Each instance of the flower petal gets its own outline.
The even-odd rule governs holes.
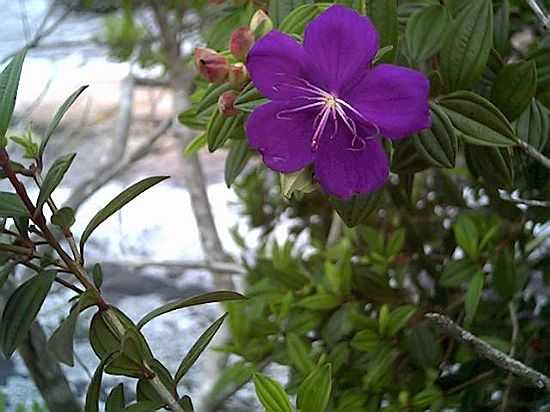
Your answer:
[[[278,114],[282,111],[289,108],[289,102],[271,102],[260,106],[251,114],[246,124],[246,131],[250,145],[262,154],[264,163],[273,170],[286,173],[301,170],[312,162],[315,155],[311,147],[312,127],[314,115],[306,111],[294,113],[286,118],[278,118]]]
[[[296,77],[304,78],[304,67],[306,60],[306,54],[303,48],[296,40],[289,36],[278,31],[274,30],[258,40],[247,56],[246,66],[255,85],[262,94],[272,100],[288,100],[299,95],[305,94],[296,89],[281,86],[281,83],[295,82]]]
[[[325,137],[322,141],[314,163],[315,177],[325,191],[329,194],[344,199],[349,198],[355,194],[366,194],[377,190],[386,182],[389,172],[388,159],[379,139],[366,140],[363,150],[350,150],[352,137],[348,130],[340,128],[340,132],[332,139]]]
[[[376,124],[384,136],[394,139],[402,138],[431,126],[431,119],[429,111],[429,81],[422,73],[406,68],[392,65],[380,64],[368,73],[344,99],[369,120]]]
[[[336,93],[342,92],[344,88],[352,87],[362,72],[367,69],[379,49],[379,35],[369,18],[361,15],[349,8],[339,5],[335,5],[326,10],[310,23],[306,28],[304,36],[304,47],[308,54],[311,62],[315,62],[310,69],[316,71],[317,84],[328,91]]]

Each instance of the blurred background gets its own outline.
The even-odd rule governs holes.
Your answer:
[[[210,255],[213,264],[227,260],[225,254],[238,251],[229,231],[238,227],[237,211],[229,205],[236,197],[223,182],[223,154],[210,155],[201,164],[195,156],[184,157],[182,151],[194,136],[193,132],[174,124],[173,119],[187,106],[195,70],[189,58],[193,48],[202,43],[201,31],[220,12],[205,1],[159,1],[127,2],[116,0],[0,0],[0,59],[4,64],[14,53],[26,45],[30,49],[24,68],[16,108],[16,121],[8,134],[38,141],[58,107],[78,87],[87,84],[88,88],[66,116],[46,155],[50,163],[62,153],[77,152],[77,159],[54,200],[60,204],[70,205],[78,210],[76,232],[80,232],[94,214],[125,187],[147,176],[170,175],[171,179],[147,193],[99,229],[88,250],[88,265],[101,260],[105,274],[104,292],[108,299],[136,319],[168,300],[216,289],[234,289],[232,282],[225,273],[214,279],[204,267],[206,254]],[[201,333],[219,316],[219,308],[207,305],[168,316],[146,327],[144,332],[163,363],[175,367]],[[0,392],[5,395],[9,412],[21,404],[29,407],[37,401],[44,404],[23,360],[18,354],[10,361],[0,360]],[[63,369],[75,397],[82,398],[96,364],[84,326],[76,335],[77,366]],[[61,290],[58,295],[49,298],[38,319],[48,337],[65,314],[67,294]],[[183,384],[196,394],[211,378],[200,361]],[[238,410],[253,397],[246,394],[235,402]],[[121,379],[106,378],[105,392]],[[24,149],[13,146],[11,151],[24,158]],[[220,42],[226,44],[229,33],[220,33]],[[175,15],[182,17],[176,21],[164,21]]]

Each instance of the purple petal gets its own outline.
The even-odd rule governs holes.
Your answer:
[[[311,145],[313,115],[309,112],[293,113],[286,119],[276,117],[282,111],[289,108],[289,102],[271,102],[257,107],[246,122],[246,131],[250,145],[262,154],[264,163],[272,169],[281,172],[294,172],[302,169],[313,162],[315,154],[312,150]]]
[[[431,120],[428,101],[429,95],[429,81],[422,73],[406,68],[392,65],[382,64],[377,66],[371,71],[364,78],[344,99],[369,120],[373,122],[380,128],[381,134],[389,138],[396,139],[402,138],[431,126]]]
[[[352,87],[357,80],[360,73],[367,69],[379,49],[379,36],[374,26],[368,18],[360,15],[351,9],[340,5],[334,5],[321,14],[306,27],[304,38],[304,47],[315,67],[311,67],[310,70],[315,70],[319,85],[328,91],[338,93],[343,91],[344,87]]]
[[[388,159],[379,139],[366,140],[363,150],[350,150],[352,137],[348,130],[340,128],[340,132],[332,139],[325,137],[322,141],[315,162],[315,178],[327,193],[343,199],[349,198],[355,194],[365,194],[375,191],[384,185],[388,177],[389,171]]]
[[[295,82],[294,78],[299,77],[304,77],[303,69],[306,61],[306,54],[302,46],[295,40],[291,37],[278,31],[273,30],[258,41],[249,53],[247,59],[246,66],[255,85],[262,94],[272,100],[288,100],[296,96],[305,94],[295,89],[281,86],[282,83]]]

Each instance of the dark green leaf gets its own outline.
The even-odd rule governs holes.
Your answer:
[[[380,40],[380,47],[393,46],[393,50],[385,55],[380,61],[386,63],[393,62],[396,53],[399,33],[398,30],[397,5],[397,0],[369,0],[367,3],[367,15],[369,16],[379,32]]]
[[[297,401],[297,407],[302,412],[322,412],[326,411],[330,399],[332,386],[332,378],[331,365],[327,364],[312,371],[300,386],[298,390]]]
[[[96,214],[88,224],[81,237],[80,246],[81,251],[83,251],[85,243],[93,232],[98,226],[123,207],[142,193],[157,184],[169,178],[165,176],[161,176],[159,177],[155,177],[147,178],[131,186],[116,197],[106,206]]]
[[[506,56],[510,49],[510,7],[509,0],[503,0],[502,3],[496,12],[494,16],[494,26],[493,41],[494,47],[501,55]]]
[[[458,244],[465,252],[469,256],[475,260],[477,258],[480,238],[477,228],[473,220],[468,216],[462,213],[459,217],[453,228],[454,230],[456,240]]]
[[[513,251],[509,248],[504,248],[496,258],[492,275],[492,281],[495,289],[499,295],[506,299],[511,299],[515,294],[520,286],[518,281],[518,277],[516,269],[516,263],[514,260]]]
[[[272,0],[270,2],[269,13],[268,13],[275,26],[279,27],[283,21],[291,12],[291,11],[296,9],[300,6],[306,4],[313,3],[313,0]]]
[[[405,327],[409,321],[415,314],[417,310],[416,306],[410,305],[405,305],[397,308],[390,313],[387,330],[387,336],[394,336]]]
[[[468,259],[462,259],[460,260],[452,260],[446,265],[440,280],[441,285],[445,287],[456,287],[461,285],[468,280],[479,270],[479,266],[470,260]]]
[[[98,263],[94,265],[92,272],[93,276],[94,284],[98,289],[100,289],[103,283],[104,274],[101,265]]]
[[[254,374],[254,382],[256,393],[260,402],[267,411],[272,412],[292,412],[292,408],[287,395],[281,385],[271,378],[265,375],[257,373],[258,374]]]
[[[367,218],[379,205],[382,199],[383,190],[381,189],[376,192],[365,195],[356,195],[348,200],[344,200],[333,197],[329,197],[329,202],[348,227],[354,227],[364,222]]]
[[[105,412],[123,412],[125,407],[125,402],[124,387],[122,382],[115,387],[110,392],[106,401],[105,408]]]
[[[77,154],[68,154],[57,159],[50,168],[43,181],[40,190],[37,202],[36,209],[41,210],[43,206],[60,183],[71,165],[76,155]]]
[[[80,299],[71,309],[69,315],[52,334],[48,342],[48,350],[55,356],[57,360],[69,366],[74,366],[74,336],[76,329],[78,318],[81,311]]]
[[[421,62],[435,55],[442,47],[442,40],[445,38],[451,19],[450,15],[446,7],[439,5],[435,5],[429,7],[423,8],[413,14],[408,22],[405,34],[405,38],[408,54],[414,62]]]
[[[450,35],[445,38],[440,55],[442,74],[450,91],[469,88],[480,79],[488,60],[493,38],[493,13],[491,0],[478,0],[469,2],[456,16],[449,28]]]
[[[100,362],[94,374],[87,391],[85,402],[84,412],[99,412],[99,402],[102,380],[104,369],[105,364],[109,357]]]
[[[214,152],[225,144],[226,141],[234,135],[238,127],[242,122],[243,118],[242,114],[234,116],[228,117],[223,116],[217,109],[213,114],[207,126],[207,136],[208,148],[210,152]]]
[[[507,64],[498,74],[493,85],[492,96],[492,100],[499,109],[507,116],[509,120],[514,120],[519,117],[529,104],[530,100],[535,96],[537,85],[537,76],[535,63],[531,61],[523,61]]]
[[[151,412],[156,411],[162,408],[164,404],[164,403],[157,401],[142,401],[140,402],[134,403],[130,405],[123,410],[126,412]]]
[[[286,344],[288,356],[294,367],[300,372],[305,375],[307,375],[314,369],[315,365],[314,360],[309,356],[310,349],[302,339],[297,335],[293,333],[288,333],[286,340]]]
[[[10,358],[13,354],[19,345],[26,336],[46,297],[56,276],[56,272],[52,271],[42,272],[28,280],[15,291],[8,300],[4,309],[0,325],[0,346],[6,358]]]
[[[217,291],[207,293],[189,298],[176,300],[156,309],[149,313],[140,320],[137,325],[138,329],[141,329],[146,323],[159,316],[173,311],[192,306],[200,305],[208,303],[241,300],[246,298],[237,292],[229,291]]]
[[[292,10],[285,18],[280,25],[280,30],[286,33],[300,35],[302,35],[307,24],[330,6],[332,4],[326,3],[316,3],[314,4],[304,4]]]
[[[199,338],[194,344],[190,350],[186,355],[180,364],[176,373],[175,378],[176,383],[180,381],[195,363],[206,348],[222,325],[228,313],[226,313],[212,324]]]
[[[235,180],[243,170],[251,156],[252,152],[249,148],[247,139],[243,139],[241,140],[235,140],[231,145],[227,158],[226,158],[224,175],[226,184],[229,189]]]
[[[461,91],[439,98],[438,103],[443,107],[455,128],[460,134],[458,135],[469,143],[477,145],[494,146],[511,146],[516,144],[516,139],[514,130],[505,116],[491,103],[482,97],[470,92]]]
[[[39,153],[42,155],[51,137],[55,131],[64,116],[69,109],[88,86],[86,85],[79,88],[65,100],[65,101],[59,108],[57,112],[47,128],[45,135],[41,142]]]
[[[360,351],[370,352],[374,352],[379,348],[382,343],[381,339],[377,332],[369,329],[365,329],[357,333],[353,338],[351,342],[352,347]]]
[[[455,160],[458,149],[458,141],[453,127],[450,120],[441,107],[433,102],[430,107],[432,122],[431,128],[422,131],[413,137],[416,149],[423,159],[432,165],[437,167],[448,168],[453,168],[455,164]]]
[[[4,192],[0,192],[0,217],[28,217],[28,212],[24,204],[18,196],[14,193]]]
[[[392,157],[391,170],[393,172],[400,175],[413,175],[418,172],[428,169],[430,167],[430,163],[425,158],[425,153],[418,150],[416,140],[412,138],[410,139],[404,139],[393,143],[394,149]]]
[[[517,120],[516,129],[518,138],[524,141],[539,151],[543,150],[550,137],[550,112],[539,102],[535,99],[532,99],[529,105]]]
[[[223,93],[232,89],[232,86],[228,83],[224,83],[220,84],[211,84],[206,91],[196,109],[196,115],[199,116],[205,113],[207,109],[217,110],[218,99]]]
[[[244,88],[237,98],[234,103],[234,107],[244,112],[252,112],[257,107],[267,102],[268,101],[256,88],[252,82]]]
[[[170,373],[162,363],[155,359],[147,363],[148,368],[154,372],[156,376],[175,398],[177,396],[176,389],[176,384]],[[138,381],[136,389],[137,399],[139,401],[154,401],[162,403],[164,402],[153,385],[151,384],[150,379],[144,378]]]
[[[464,152],[467,165],[470,171],[474,177],[482,177],[485,181],[487,185],[510,190],[513,186],[514,173],[512,159],[509,149],[505,148],[478,146],[466,144],[464,147]]]
[[[476,314],[479,304],[484,284],[484,276],[483,272],[477,272],[473,277],[467,290],[465,297],[465,316],[464,323],[467,328],[472,322]]]
[[[4,137],[9,126],[14,110],[21,73],[23,64],[27,51],[25,48],[22,51],[16,54],[10,62],[0,74],[0,136]]]

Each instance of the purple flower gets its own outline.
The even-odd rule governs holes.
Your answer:
[[[260,39],[249,53],[246,64],[252,79],[259,91],[272,101],[256,108],[247,121],[246,128],[250,145],[262,154],[264,163],[272,169],[281,172],[295,172],[313,163],[315,178],[327,193],[342,198],[377,190],[387,180],[389,169],[387,156],[381,144],[381,135],[394,140],[403,138],[431,125],[428,102],[429,83],[424,75],[411,69],[385,64],[373,67],[372,62],[379,48],[378,33],[369,19],[344,6],[334,5],[321,14],[306,27],[303,46],[289,36],[277,31],[272,31]]]

